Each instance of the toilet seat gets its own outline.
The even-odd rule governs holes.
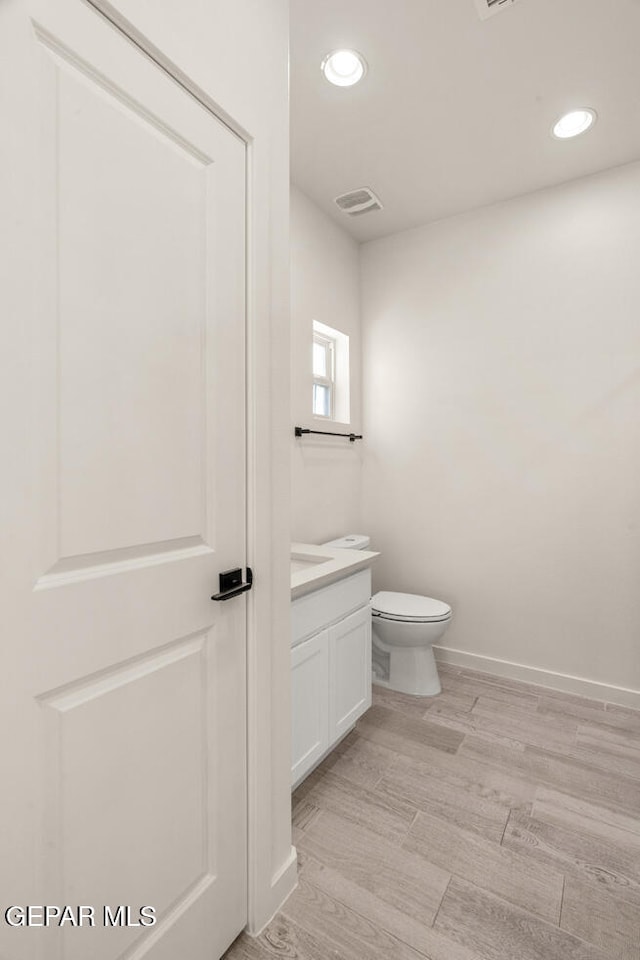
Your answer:
[[[449,619],[452,614],[451,607],[444,602],[428,597],[418,595],[385,591],[380,591],[373,596],[370,602],[373,617],[400,622],[419,623],[441,622]]]

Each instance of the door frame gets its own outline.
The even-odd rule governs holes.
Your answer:
[[[279,302],[274,302],[270,281],[274,268],[272,248],[275,239],[272,206],[274,190],[270,177],[270,143],[252,134],[107,0],[82,0],[116,28],[246,145],[246,300],[245,323],[247,564],[255,571],[254,587],[247,596],[246,657],[247,669],[247,932],[257,936],[297,885],[297,852],[291,841],[290,759],[291,745],[290,608],[289,545],[290,541],[289,438],[289,301],[281,294]],[[288,223],[289,182],[277,197],[279,221]],[[272,477],[273,467],[281,464],[275,485]],[[285,384],[275,392],[274,383]],[[284,238],[288,248],[288,229]]]

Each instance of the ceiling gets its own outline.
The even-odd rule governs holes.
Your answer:
[[[640,158],[640,0],[520,0],[489,19],[481,21],[474,0],[291,0],[291,112],[292,179],[302,190],[358,240],[365,241]],[[319,70],[325,54],[343,46],[362,52],[370,67],[363,81],[350,89],[330,86]],[[594,108],[600,119],[588,133],[574,140],[558,141],[549,134],[552,124],[563,112],[584,106]],[[385,208],[353,219],[336,209],[334,197],[362,186],[372,187]]]

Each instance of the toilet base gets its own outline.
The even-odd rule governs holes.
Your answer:
[[[379,676],[374,673],[373,682],[384,687],[415,696],[435,696],[442,691],[432,646],[426,647],[396,647],[392,649],[387,648],[389,655],[389,661],[388,678]]]

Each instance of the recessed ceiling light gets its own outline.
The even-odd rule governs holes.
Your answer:
[[[366,71],[366,63],[363,57],[355,51],[347,49],[341,49],[332,52],[325,57],[321,65],[322,72],[328,81],[335,85],[342,86],[351,86],[361,80]]]
[[[592,126],[596,119],[596,113],[593,109],[584,108],[567,113],[557,121],[552,130],[553,136],[559,139],[568,139],[579,135],[585,132]]]

